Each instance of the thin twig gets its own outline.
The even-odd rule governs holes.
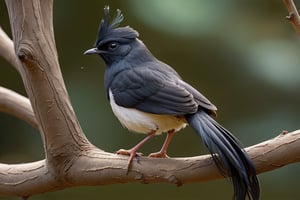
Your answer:
[[[286,15],[286,19],[288,19],[291,23],[294,28],[300,37],[300,17],[296,6],[293,0],[283,0],[283,1],[286,6],[289,13],[289,14],[287,17]]]

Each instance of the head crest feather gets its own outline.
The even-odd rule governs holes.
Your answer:
[[[104,9],[104,18],[101,20],[97,39],[95,43],[96,47],[104,43],[108,40],[117,39],[115,38],[124,39],[132,39],[138,37],[138,32],[131,28],[127,26],[127,27],[118,27],[123,20],[124,20],[124,16],[121,12],[121,10],[117,9],[116,14],[112,21],[110,23],[110,11],[109,6],[105,6]]]

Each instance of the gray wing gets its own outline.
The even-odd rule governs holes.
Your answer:
[[[183,81],[175,75],[148,68],[139,67],[141,68],[135,68],[123,71],[117,75],[111,83],[110,88],[116,103],[121,106],[131,108],[135,108],[142,111],[155,114],[160,114],[181,115],[196,113],[199,105],[209,110],[216,110],[215,106],[212,104],[202,95],[196,90]]]

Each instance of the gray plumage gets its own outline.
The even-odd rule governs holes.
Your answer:
[[[84,52],[87,54],[91,54],[95,53],[101,56],[105,62],[106,66],[105,79],[105,85],[107,97],[110,101],[114,112],[124,126],[134,131],[138,131],[147,133],[158,131],[164,132],[173,129],[177,131],[182,128],[184,128],[187,122],[197,134],[201,137],[204,144],[212,156],[221,173],[230,176],[233,183],[234,191],[234,199],[241,200],[247,198],[256,200],[259,199],[259,185],[254,166],[251,160],[236,138],[228,131],[216,122],[211,116],[216,114],[216,107],[203,95],[189,84],[183,81],[176,71],[171,67],[155,58],[143,43],[138,38],[138,32],[129,27],[118,27],[124,18],[119,9],[114,19],[110,23],[109,9],[107,5],[104,9],[104,18],[101,22],[96,42],[94,48]],[[132,119],[131,117],[141,116],[142,119]],[[160,121],[166,120],[167,125]]]

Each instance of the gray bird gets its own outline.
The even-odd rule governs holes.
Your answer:
[[[201,137],[204,144],[210,153],[221,174],[230,177],[232,181],[234,190],[234,199],[241,200],[247,198],[257,200],[260,194],[259,183],[256,174],[255,168],[251,160],[236,138],[227,130],[215,121],[212,117],[216,115],[217,108],[205,97],[193,87],[187,83],[183,81],[176,71],[168,65],[154,57],[142,41],[138,39],[138,32],[130,27],[118,27],[124,18],[119,9],[114,19],[110,22],[109,6],[105,6],[104,11],[104,17],[101,21],[97,38],[93,49],[86,50],[85,54],[98,54],[104,61],[106,65],[105,78],[105,84],[106,94],[111,106],[113,112],[123,126],[132,131],[148,135],[135,146],[128,150],[121,149],[116,153],[130,156],[128,162],[128,168],[135,157],[140,155],[136,152],[143,144],[154,136],[167,132],[167,137],[162,147],[159,152],[150,154],[150,157],[158,157],[162,158],[167,157],[166,150],[175,133],[188,125]]]

